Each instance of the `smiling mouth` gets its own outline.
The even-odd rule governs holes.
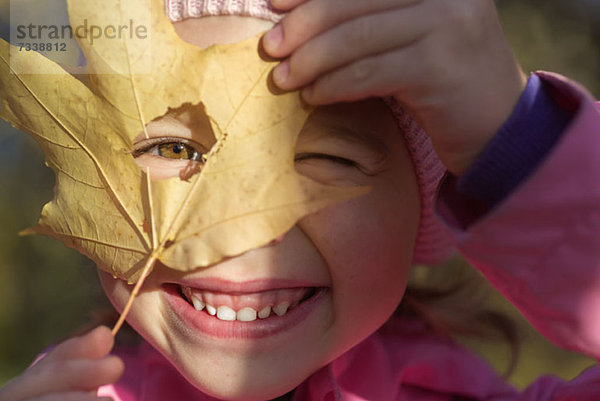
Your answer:
[[[257,320],[275,319],[283,316],[311,298],[320,291],[318,287],[305,287],[280,289],[255,293],[226,293],[203,290],[179,285],[178,290],[180,296],[198,312],[207,314],[223,321],[253,322]]]

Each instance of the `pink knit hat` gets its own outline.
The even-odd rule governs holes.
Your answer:
[[[451,255],[453,250],[448,237],[444,234],[440,223],[436,218],[434,210],[437,188],[446,170],[435,153],[429,138],[413,119],[392,99],[385,99],[396,118],[403,134],[414,165],[419,187],[421,211],[420,222],[414,253],[413,262],[417,264],[436,264],[446,261]],[[188,18],[219,15],[237,15],[248,16],[278,22],[285,14],[273,9],[270,5],[269,0],[165,0],[165,12],[171,21],[178,21]]]

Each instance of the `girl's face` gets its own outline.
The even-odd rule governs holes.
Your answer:
[[[204,392],[222,399],[264,400],[277,397],[293,389],[314,372],[329,363],[375,331],[389,318],[402,298],[408,275],[418,223],[419,209],[417,185],[411,161],[394,118],[380,99],[320,107],[310,116],[299,137],[296,152],[296,168],[301,173],[328,184],[344,186],[371,186],[371,191],[365,195],[337,204],[300,220],[287,234],[269,245],[190,273],[181,273],[159,265],[147,280],[128,317],[128,322],[170,361],[194,385]],[[155,146],[143,146],[137,162],[149,167],[155,178],[174,175],[187,163],[173,159],[210,148],[211,139],[206,137],[205,122],[195,116],[192,106],[148,125],[149,136],[163,139]],[[235,17],[213,17],[186,21],[177,28],[183,38],[201,45],[242,39],[268,27],[264,21]],[[101,283],[116,308],[122,310],[133,287],[100,270]],[[194,300],[199,307],[206,305],[200,312],[192,305]],[[216,316],[211,315],[214,307],[219,309]]]

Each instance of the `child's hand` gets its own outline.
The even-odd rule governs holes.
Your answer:
[[[19,401],[24,400],[31,401],[35,400],[44,401],[75,401],[98,400],[96,393],[99,386],[116,382],[123,372],[124,366],[121,360],[115,356],[106,356],[113,346],[114,340],[109,329],[105,327],[98,327],[84,336],[72,338],[58,345],[41,360],[4,386],[0,391],[0,401]]]
[[[291,12],[263,38],[264,50],[273,57],[286,58],[273,72],[275,83],[283,89],[303,88],[303,97],[307,102],[317,105],[376,96],[394,96],[427,131],[441,160],[452,173],[459,175],[465,171],[508,117],[525,86],[525,77],[516,62],[502,32],[492,0],[271,0],[274,7]]]

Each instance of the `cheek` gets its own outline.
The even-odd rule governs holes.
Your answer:
[[[135,299],[127,316],[127,320],[142,336],[146,337],[148,333],[155,331],[155,326],[159,326],[160,319],[157,319],[161,312],[160,302],[158,300],[158,293],[153,281],[154,277],[151,275],[145,282],[143,288]],[[117,311],[121,314],[129,299],[134,286],[128,285],[125,281],[118,279],[114,279],[111,274],[98,270],[100,282],[107,297]]]
[[[129,286],[122,280],[113,278],[112,275],[102,270],[98,269],[98,276],[102,287],[107,297],[116,309],[120,312],[122,311],[129,297],[130,293]]]
[[[327,264],[331,278],[335,321],[335,328],[339,336],[343,336],[347,346],[352,346],[379,328],[392,314],[402,298],[408,277],[418,224],[419,209],[416,189],[409,180],[402,191],[391,185],[374,185],[371,192],[363,196],[331,207],[306,218],[300,223],[300,227],[313,242]]]
[[[165,329],[164,316],[164,309],[160,301],[159,288],[155,281],[156,275],[151,275],[146,280],[142,289],[135,299],[127,316],[127,322],[143,337],[148,341],[162,349],[168,349],[168,336],[169,330]],[[107,297],[118,312],[122,312],[129,299],[134,286],[128,285],[125,281],[118,279],[114,279],[111,274],[98,270],[100,282]]]

